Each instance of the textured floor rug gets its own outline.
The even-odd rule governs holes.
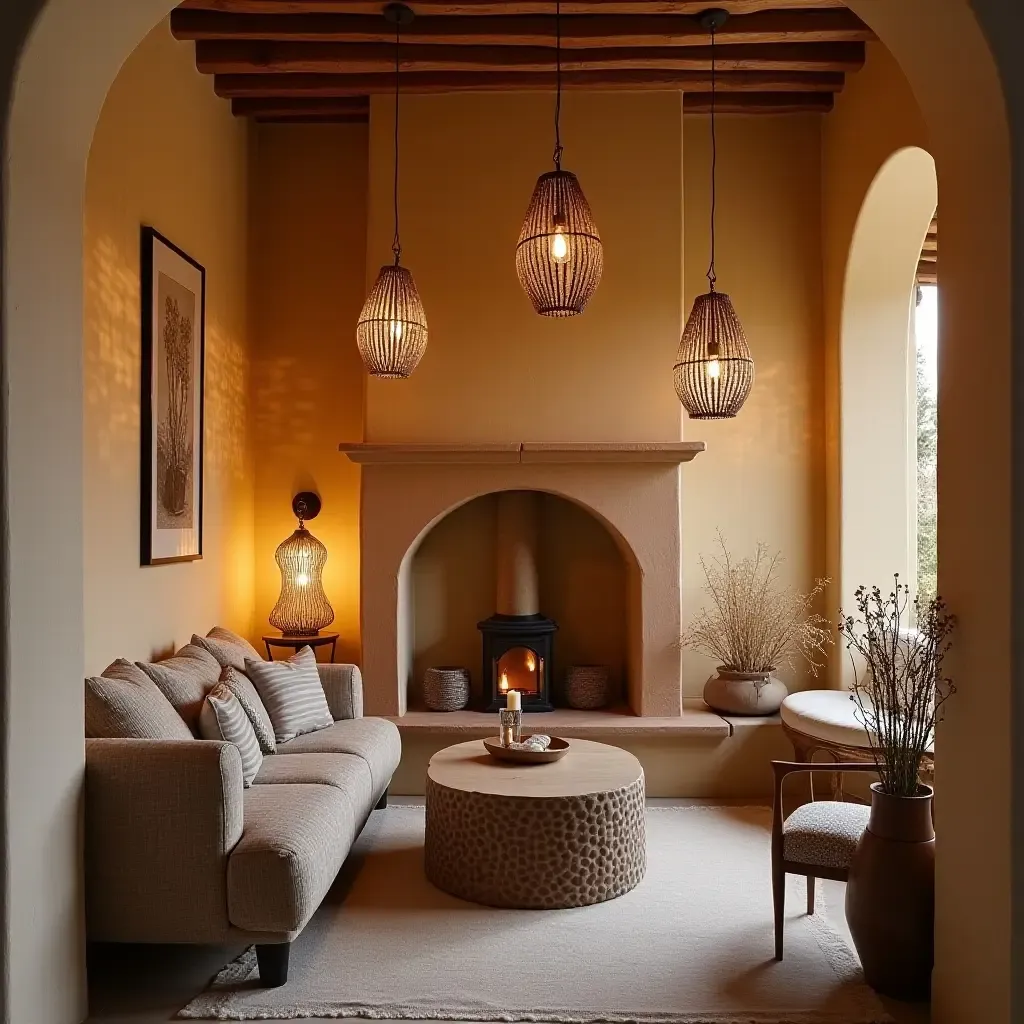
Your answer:
[[[823,909],[807,917],[803,880],[791,880],[784,961],[774,962],[770,868],[769,812],[761,808],[701,807],[651,808],[648,812],[648,869],[642,884],[625,896],[593,907],[554,911],[499,911],[460,901],[435,889],[423,878],[423,807],[392,807],[373,815],[333,892],[292,947],[290,981],[278,989],[259,988],[253,949],[225,968],[207,991],[181,1011],[181,1017],[231,1020],[358,1017],[378,1019],[574,1022],[642,1022],[672,1024],[878,1024],[891,1020],[863,980],[854,954],[827,922]]]

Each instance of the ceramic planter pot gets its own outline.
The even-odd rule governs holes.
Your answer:
[[[787,686],[768,672],[748,673],[735,671],[719,666],[716,675],[710,677],[704,687],[703,696],[709,707],[722,714],[760,716],[774,714],[788,694]]]
[[[906,1000],[924,1000],[929,997],[933,962],[935,837],[932,820],[932,788],[922,785],[920,796],[904,797],[885,794],[875,782],[868,825],[857,846],[850,866],[845,905],[848,924],[869,985],[884,995]]]

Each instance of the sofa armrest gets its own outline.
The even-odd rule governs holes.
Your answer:
[[[318,670],[330,710],[335,721],[363,718],[363,693],[361,673],[358,666],[349,664],[320,663]]]
[[[241,837],[243,826],[243,787],[240,755],[234,744],[199,740],[93,739],[86,740],[85,793],[85,875],[88,936],[95,940],[138,942],[215,942],[223,939],[230,929],[227,913],[226,874],[229,853]]]

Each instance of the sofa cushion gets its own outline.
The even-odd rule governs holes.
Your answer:
[[[359,823],[348,799],[337,787],[324,785],[290,784],[254,786],[244,792],[244,830],[228,861],[228,917],[234,926],[251,931],[291,935],[300,930],[314,913],[335,878],[355,838]]]
[[[302,648],[286,661],[267,662],[246,658],[245,674],[252,680],[273,723],[277,744],[284,743],[297,736],[331,726],[333,720],[319,676],[314,652],[308,646]]]
[[[256,735],[261,751],[265,754],[273,754],[276,750],[276,744],[274,728],[269,716],[255,687],[249,678],[242,672],[230,665],[222,670],[221,681],[235,696],[248,716]]]
[[[299,754],[280,753],[264,759],[261,767],[255,778],[255,784],[315,784],[333,786],[346,793],[359,820],[364,820],[374,805],[372,780],[368,764],[358,755],[342,753],[310,753]]]
[[[298,737],[278,747],[279,754],[316,752],[347,753],[360,755],[369,767],[373,784],[373,802],[377,801],[389,784],[401,758],[401,741],[399,732],[395,724],[383,718],[365,718],[337,722],[326,729]]]
[[[218,683],[205,698],[199,717],[200,734],[204,739],[225,741],[233,744],[238,749],[242,764],[243,786],[247,788],[251,785],[263,761],[263,756],[252,724],[241,704],[225,683]]]
[[[146,673],[127,660],[119,659],[105,669],[102,676],[85,679],[85,735],[90,738],[191,739],[193,735],[167,699]]]
[[[214,656],[222,668],[231,666],[244,673],[244,663],[246,658],[261,660],[262,656],[245,638],[223,627],[216,626],[204,637],[193,635],[191,643],[204,649]]]
[[[182,648],[172,657],[157,663],[136,663],[158,686],[195,736],[199,736],[198,721],[201,708],[207,694],[220,679],[221,666],[209,652],[193,644],[189,644]]]

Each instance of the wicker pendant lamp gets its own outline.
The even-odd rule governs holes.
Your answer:
[[[292,636],[313,636],[334,621],[334,612],[322,587],[322,573],[328,554],[325,545],[305,529],[304,522],[317,516],[321,508],[320,498],[314,492],[302,492],[293,498],[292,509],[298,519],[298,528],[278,546],[275,556],[281,575],[281,589],[279,598],[268,620],[285,634]]]
[[[423,305],[410,271],[400,265],[401,251],[399,228],[399,146],[400,38],[401,26],[411,24],[413,11],[402,3],[393,3],[384,8],[384,15],[395,27],[394,198],[394,264],[382,267],[361,311],[357,325],[356,338],[361,358],[371,376],[386,379],[401,379],[409,377],[421,360],[427,345],[428,329]]]
[[[754,381],[754,367],[743,329],[729,296],[716,290],[715,252],[716,174],[717,153],[715,129],[715,34],[729,16],[725,10],[713,9],[702,15],[702,25],[710,32],[712,85],[711,122],[712,155],[711,226],[711,252],[708,272],[709,291],[696,298],[682,335],[674,368],[674,385],[678,397],[692,419],[721,419],[735,417],[749,395]]]
[[[543,174],[538,179],[524,220],[516,250],[516,269],[519,280],[538,314],[553,317],[570,317],[582,312],[599,284],[603,269],[603,246],[588,203],[576,175],[561,168],[562,147],[560,137],[561,77],[560,46],[560,0],[556,0],[556,85],[554,170]]]

